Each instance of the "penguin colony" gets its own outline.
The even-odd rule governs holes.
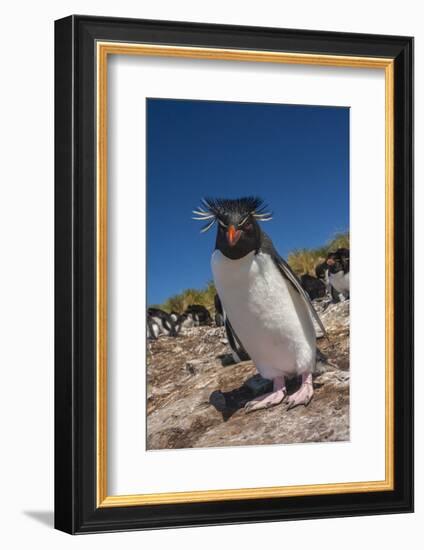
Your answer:
[[[167,336],[176,337],[186,329],[196,326],[210,325],[212,321],[209,311],[203,305],[190,305],[182,315],[175,312],[168,313],[158,308],[148,308],[147,313],[147,338],[155,340],[162,334]]]

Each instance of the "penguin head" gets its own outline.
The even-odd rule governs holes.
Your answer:
[[[335,252],[329,252],[327,256],[326,263],[328,267],[329,273],[334,274],[338,273],[342,269],[340,261]]]
[[[273,216],[267,209],[262,200],[257,197],[245,197],[237,199],[202,199],[202,207],[192,213],[196,215],[195,219],[207,222],[201,231],[206,233],[213,225],[217,224],[216,249],[220,250],[225,256],[231,259],[240,259],[252,251],[257,251],[261,243],[261,231],[258,221],[269,221]]]
[[[349,271],[349,249],[343,248],[339,248],[336,252],[332,252],[328,254],[326,262],[328,266],[330,273],[335,274],[341,271],[348,273]]]
[[[261,231],[258,223],[254,217],[248,213],[234,211],[230,211],[227,215],[223,215],[218,221],[216,240],[216,249],[220,250],[225,256],[231,259],[239,259],[245,256],[251,252],[259,249],[261,241]]]

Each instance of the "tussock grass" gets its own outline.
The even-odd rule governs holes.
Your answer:
[[[181,314],[186,310],[189,305],[197,304],[205,306],[210,311],[214,311],[214,305],[215,287],[213,281],[209,281],[205,287],[201,289],[187,289],[181,293],[174,295],[167,299],[164,303],[155,307],[159,307],[165,311],[169,312],[173,311]]]
[[[323,262],[326,258],[329,252],[335,251],[339,248],[349,248],[349,232],[345,232],[343,233],[338,233],[323,246],[313,249],[297,249],[290,253],[287,260],[294,272],[299,276],[306,273],[315,276],[315,266]]]

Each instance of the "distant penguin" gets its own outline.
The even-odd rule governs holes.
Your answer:
[[[175,323],[175,329],[177,333],[184,333],[186,329],[187,329],[191,328],[195,326],[195,322],[193,316],[193,314],[189,312],[189,313],[186,312],[180,315]]]
[[[148,314],[159,327],[162,334],[169,336],[176,337],[178,332],[175,329],[175,323],[172,319],[170,314],[160,309],[156,308],[148,308]]]
[[[208,310],[205,306],[196,304],[189,305],[186,310],[186,313],[190,313],[192,314],[197,326],[210,325],[212,321],[210,314]]]
[[[349,254],[349,250],[345,248],[340,248],[334,253],[330,253],[327,259],[327,263],[329,267],[329,282],[332,288],[332,295],[335,302],[343,301],[349,298],[350,292],[350,279]]]
[[[157,340],[159,336],[160,332],[160,328],[157,322],[148,314],[147,317],[147,338],[153,340]]]
[[[217,223],[217,232],[215,250],[212,255],[211,264],[215,285],[225,311],[231,321],[232,328],[262,376],[273,381],[273,391],[246,403],[247,412],[276,405],[287,399],[289,409],[302,404],[306,406],[313,397],[312,375],[316,364],[316,336],[312,316],[324,334],[325,330],[306,293],[295,274],[274,248],[272,241],[262,230],[258,222],[271,220],[272,215],[266,211],[262,201],[254,196],[235,200],[221,199],[203,199],[201,208],[195,211],[196,219],[206,222],[203,233]],[[301,376],[302,381],[300,389],[292,395],[287,396],[286,379]]]

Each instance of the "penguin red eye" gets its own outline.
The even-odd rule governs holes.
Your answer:
[[[241,228],[245,231],[250,231],[252,227],[252,224],[251,223],[247,223]]]

